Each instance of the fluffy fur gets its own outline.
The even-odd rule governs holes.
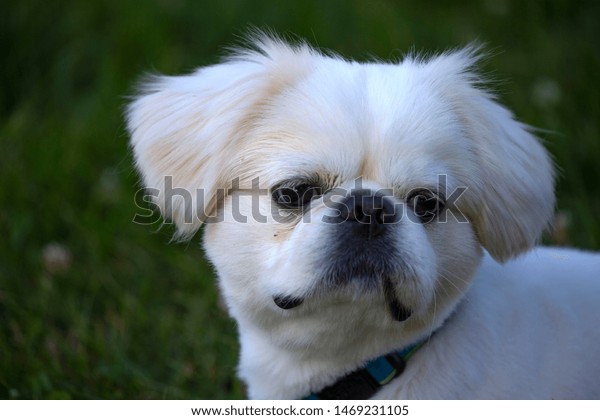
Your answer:
[[[324,387],[373,358],[426,338],[426,344],[409,360],[407,370],[374,396],[381,398],[600,398],[600,308],[600,257],[587,252],[533,247],[554,213],[553,168],[547,153],[530,131],[482,89],[473,67],[478,52],[472,47],[425,59],[410,56],[397,63],[361,63],[318,52],[304,44],[291,45],[265,35],[255,40],[253,48],[237,51],[219,64],[202,68],[187,76],[152,78],[129,106],[127,118],[136,165],[162,213],[176,224],[180,236],[187,239],[212,216],[217,222],[205,224],[204,247],[218,274],[220,287],[232,316],[237,320],[241,345],[240,376],[247,384],[250,398],[300,398]],[[336,204],[357,187],[373,195],[392,190],[383,200],[404,212],[375,239],[352,234],[349,222],[327,223],[338,214]],[[448,195],[462,190],[429,224],[415,219],[410,193],[421,188]],[[282,186],[301,182],[318,185],[322,193],[308,202],[304,211],[281,208],[271,194]],[[283,309],[274,302],[277,296],[298,298],[296,307]],[[405,320],[390,315],[390,302],[404,308],[409,315]]]

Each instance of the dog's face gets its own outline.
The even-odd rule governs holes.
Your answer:
[[[376,328],[382,324],[427,318],[436,308],[443,314],[449,301],[464,291],[481,255],[481,249],[472,226],[458,208],[465,197],[469,174],[477,170],[474,157],[455,117],[438,110],[444,107],[436,93],[408,89],[394,82],[399,70],[392,66],[373,66],[377,76],[372,78],[358,66],[344,73],[340,67],[303,79],[275,98],[262,110],[260,120],[244,134],[231,161],[243,163],[231,170],[229,177],[240,182],[224,201],[217,222],[206,225],[205,248],[219,273],[225,292],[238,318],[254,317],[269,332],[279,325],[284,333],[278,339],[315,344],[316,327],[292,329],[289,325],[312,318],[319,325],[328,347],[333,347],[331,337],[338,335],[342,322],[349,333],[365,336],[357,330]],[[428,95],[428,101],[418,101],[420,95]],[[348,335],[340,334],[341,347]]]
[[[261,351],[250,344],[256,340],[282,349],[345,358],[363,357],[407,343],[442,323],[465,292],[485,248],[495,259],[505,260],[531,247],[551,217],[554,201],[551,163],[538,141],[503,108],[476,86],[477,77],[469,70],[474,61],[472,49],[448,54],[425,61],[409,58],[398,64],[358,63],[321,55],[305,46],[292,47],[268,38],[258,42],[260,52],[244,51],[225,63],[201,69],[190,76],[155,79],[129,109],[129,124],[136,161],[147,186],[155,189],[155,202],[185,237],[206,221],[204,246],[218,273],[222,290],[233,316],[238,320],[243,343],[250,353]]]

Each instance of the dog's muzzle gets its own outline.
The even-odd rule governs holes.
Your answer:
[[[328,255],[326,261],[321,264],[323,268],[323,278],[327,287],[334,289],[352,284],[366,290],[375,288],[383,291],[387,307],[392,318],[401,322],[409,318],[413,312],[401,303],[396,296],[393,275],[399,271],[398,262],[400,258],[395,249],[390,231],[398,220],[393,201],[388,197],[365,189],[355,190],[336,205],[336,215],[324,221],[335,226],[336,245]],[[298,307],[304,302],[304,297],[281,294],[273,296],[273,302],[281,309],[288,310]]]
[[[336,205],[337,214],[324,221],[335,226],[336,232],[337,244],[328,257],[321,265],[323,269],[323,276],[328,288],[338,288],[353,283],[366,290],[376,288],[383,291],[386,305],[392,318],[401,323],[411,316],[412,311],[401,303],[396,296],[395,283],[392,279],[399,269],[398,264],[399,257],[393,246],[389,230],[394,229],[392,225],[398,221],[393,200],[386,196],[375,193],[367,189],[355,190]],[[298,307],[304,302],[304,297],[281,294],[273,296],[273,302],[281,309],[288,310]]]

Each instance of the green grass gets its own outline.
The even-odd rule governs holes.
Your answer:
[[[199,235],[188,244],[169,244],[171,228],[132,224],[138,179],[132,168],[121,112],[133,85],[143,72],[181,73],[217,60],[225,46],[236,43],[249,25],[268,27],[285,34],[295,34],[321,46],[361,60],[371,57],[394,58],[409,50],[439,51],[475,40],[485,41],[494,53],[483,65],[483,70],[501,83],[496,85],[501,100],[526,122],[550,131],[543,136],[562,171],[557,187],[559,207],[567,222],[562,234],[547,238],[548,242],[600,249],[600,132],[600,92],[597,80],[600,69],[600,3],[596,1],[449,1],[427,2],[379,1],[161,1],[142,3],[118,1],[58,1],[46,2],[13,1],[5,3],[0,19],[1,82],[0,120],[0,398],[241,398],[244,390],[234,376],[238,349],[234,324],[219,307],[213,272],[200,251]],[[58,243],[70,251],[71,263],[61,270],[46,267],[41,254],[49,243]]]

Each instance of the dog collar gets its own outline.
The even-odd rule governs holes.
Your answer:
[[[379,389],[401,374],[405,369],[407,360],[426,342],[421,341],[399,351],[393,352],[369,361],[363,367],[352,372],[340,379],[335,383],[326,387],[317,393],[313,393],[303,399],[307,400],[335,400],[368,399],[374,395]]]

